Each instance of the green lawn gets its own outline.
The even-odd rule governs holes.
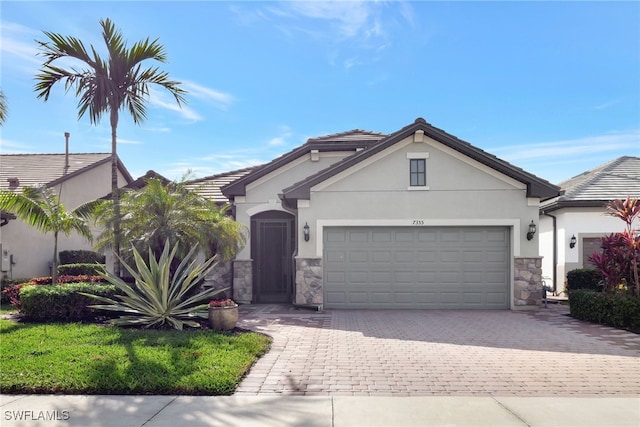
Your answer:
[[[266,352],[270,345],[270,338],[254,333],[217,333],[211,330],[188,331],[127,329],[89,324],[31,324],[0,320],[0,389],[5,393],[125,394],[159,394],[226,395],[231,394],[255,360]]]

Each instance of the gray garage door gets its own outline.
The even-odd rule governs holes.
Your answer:
[[[509,230],[505,227],[326,227],[324,233],[324,299],[326,308],[438,308],[461,309],[503,309],[509,307]]]

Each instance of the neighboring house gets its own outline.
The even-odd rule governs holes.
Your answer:
[[[0,189],[20,192],[24,186],[44,185],[55,189],[66,209],[71,210],[86,202],[100,198],[109,193],[111,189],[111,153],[63,153],[61,154],[16,154],[0,155]],[[1,275],[5,277],[24,278],[50,275],[50,263],[52,259],[54,239],[52,234],[43,234],[15,218],[6,218],[3,212],[0,231]],[[92,250],[92,245],[74,232],[68,237],[63,234],[59,235],[58,251],[83,249]],[[119,184],[125,185],[133,181],[125,166],[119,160]],[[111,265],[109,256],[107,265]]]
[[[574,269],[589,267],[589,256],[600,249],[600,238],[608,234],[624,230],[626,224],[618,218],[607,215],[605,205],[613,199],[624,199],[628,196],[640,199],[640,157],[624,156],[588,171],[559,184],[562,193],[558,196],[540,203],[540,254],[543,258],[543,275],[549,278],[556,294],[561,294],[565,289],[566,273]]]
[[[203,181],[210,183],[215,198],[233,203],[236,219],[250,229],[250,240],[233,262],[233,297],[241,303],[285,302],[303,306],[333,308],[392,308],[513,309],[539,306],[541,299],[541,261],[538,255],[538,233],[526,237],[531,223],[538,224],[540,201],[557,196],[559,188],[433,126],[420,119],[390,135],[358,130],[309,139],[305,144],[260,167],[236,172],[242,176],[223,186],[212,177]]]

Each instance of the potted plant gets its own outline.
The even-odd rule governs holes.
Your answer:
[[[211,327],[215,330],[226,331],[235,328],[238,318],[238,305],[231,299],[227,299],[223,300],[210,300],[208,311],[209,313],[209,322]]]

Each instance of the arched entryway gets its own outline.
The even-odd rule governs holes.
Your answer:
[[[257,303],[273,303],[280,302],[285,303],[292,302],[293,282],[293,254],[295,247],[294,216],[286,212],[273,210],[260,213],[251,217],[251,256],[253,260],[253,301]]]

